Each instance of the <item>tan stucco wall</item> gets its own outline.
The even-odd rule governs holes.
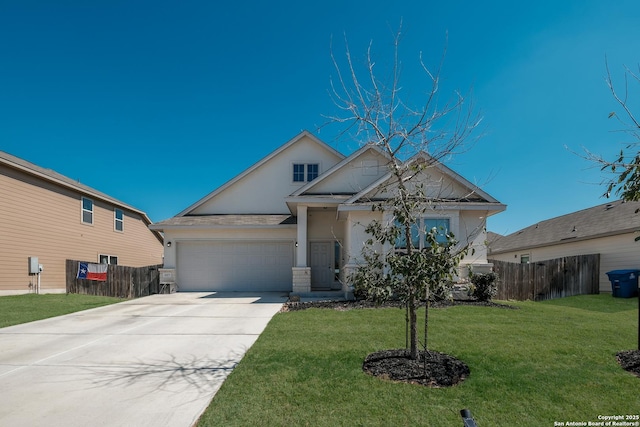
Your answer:
[[[640,268],[640,242],[635,242],[636,233],[628,233],[619,235],[543,247],[527,250],[515,251],[498,254],[490,254],[489,258],[501,261],[520,263],[520,255],[529,255],[531,262],[553,259],[568,256],[594,254],[600,253],[600,292],[611,292],[611,285],[606,273],[611,270]]]
[[[320,210],[308,210],[308,240],[342,240],[344,236],[344,221],[338,221],[336,218],[336,211],[328,209],[326,211]]]
[[[0,292],[7,291],[29,292],[29,283],[36,283],[36,277],[28,274],[28,256],[35,256],[44,268],[41,278],[41,291],[65,290],[65,259],[74,259],[98,262],[100,254],[117,256],[119,265],[138,266],[162,264],[163,247],[156,235],[151,232],[139,214],[124,210],[124,232],[114,231],[114,206],[90,197],[94,203],[93,225],[81,224],[81,194],[0,165]]]

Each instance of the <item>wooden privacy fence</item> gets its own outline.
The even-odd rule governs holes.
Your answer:
[[[572,256],[524,264],[512,263],[502,261],[490,260],[499,278],[497,299],[528,300],[540,301],[544,300],[583,294],[599,294],[600,257],[599,253],[590,255]]]
[[[107,281],[96,281],[76,278],[80,261],[74,260],[66,260],[66,289],[67,293],[71,293],[124,298],[135,298],[160,293],[159,276],[159,269],[163,265],[156,265],[140,267],[132,267],[117,265],[107,265]]]

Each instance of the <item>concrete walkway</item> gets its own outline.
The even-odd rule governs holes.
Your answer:
[[[209,293],[178,293],[169,295],[156,295],[55,318],[0,329],[0,426],[58,427],[115,426],[190,427],[195,423],[225,379],[286,300],[285,294]]]

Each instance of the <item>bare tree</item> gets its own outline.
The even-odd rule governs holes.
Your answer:
[[[613,192],[619,196],[625,201],[640,201],[640,122],[635,116],[629,104],[629,83],[637,84],[636,90],[640,89],[640,64],[637,73],[626,67],[625,68],[623,92],[621,94],[615,87],[607,60],[605,61],[606,71],[606,76],[605,80],[613,97],[624,113],[621,118],[615,111],[609,113],[608,117],[617,119],[621,125],[621,131],[630,137],[630,141],[625,144],[616,158],[608,160],[601,156],[590,152],[586,149],[586,158],[600,167],[602,171],[610,172],[613,176],[602,183],[606,186],[605,197],[609,198]],[[639,310],[638,327],[638,344],[636,357],[640,357],[640,312]],[[639,235],[634,241],[640,241]],[[640,212],[640,207],[636,212]]]
[[[629,106],[629,83],[640,85],[640,73],[625,67],[624,84],[622,93],[616,90],[608,64],[605,60],[606,70],[606,83],[613,97],[623,111],[622,117],[614,111],[609,113],[608,117],[617,119],[621,126],[620,131],[628,135],[631,139],[621,149],[618,155],[611,160],[586,150],[586,158],[600,167],[602,171],[609,172],[613,175],[602,183],[607,187],[603,195],[608,198],[614,193],[626,201],[640,201],[640,123]]]
[[[477,129],[481,121],[467,97],[457,91],[443,102],[440,97],[441,74],[446,48],[435,70],[426,65],[421,52],[416,59],[427,87],[415,106],[410,102],[410,95],[401,84],[402,64],[399,57],[401,34],[399,30],[393,39],[393,53],[387,67],[378,65],[373,57],[370,43],[364,63],[360,68],[353,58],[345,40],[346,60],[341,67],[336,57],[331,54],[338,78],[331,81],[332,95],[340,113],[330,119],[345,125],[344,133],[363,144],[375,144],[386,154],[391,178],[387,185],[395,195],[373,204],[372,209],[392,215],[393,221],[374,221],[365,230],[372,236],[363,250],[364,262],[353,277],[355,286],[365,291],[370,297],[380,300],[393,296],[402,298],[406,304],[409,329],[411,358],[417,359],[417,308],[421,298],[429,299],[429,293],[451,279],[459,262],[466,252],[466,246],[460,246],[449,230],[422,230],[426,242],[417,246],[411,237],[422,213],[443,201],[426,192],[418,177],[427,169],[465,149],[473,132]],[[380,253],[379,244],[394,243],[399,240],[404,242],[402,250]],[[427,303],[424,345],[426,350],[427,339],[428,307]]]

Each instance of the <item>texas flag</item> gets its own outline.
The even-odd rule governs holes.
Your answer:
[[[86,263],[80,262],[79,265],[77,276],[78,279],[83,279],[99,281],[107,281],[107,272],[108,264],[100,264]]]

